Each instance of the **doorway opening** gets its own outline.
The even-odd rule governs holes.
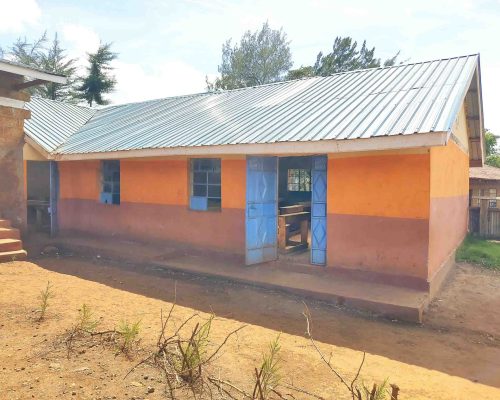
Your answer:
[[[312,190],[312,166],[313,158],[310,156],[295,156],[293,157],[279,157],[278,170],[278,250],[279,259],[301,264],[310,264],[311,238],[311,212]]]
[[[36,231],[50,232],[50,172],[50,163],[47,161],[27,161],[26,179],[27,191],[27,220],[29,229]]]

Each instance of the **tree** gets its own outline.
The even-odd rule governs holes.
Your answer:
[[[485,136],[485,147],[486,159],[485,163],[491,166],[500,168],[500,155],[497,151],[497,137],[490,131],[486,129]]]
[[[75,81],[76,65],[75,67],[76,59],[68,58],[65,54],[65,50],[61,48],[57,32],[50,47],[47,52],[42,54],[41,63],[41,68],[47,71],[66,76],[67,78],[67,84],[49,83],[38,88],[38,92],[42,97],[51,99],[72,102],[76,101],[73,89]]]
[[[13,61],[18,62],[31,67],[41,68],[45,50],[44,44],[45,44],[47,40],[47,35],[45,31],[42,36],[36,40],[32,42],[28,41],[26,37],[17,39],[10,48],[8,54]]]
[[[61,48],[57,32],[49,48],[44,47],[47,41],[47,35],[45,31],[41,37],[32,42],[26,38],[18,38],[4,55],[12,60],[29,66],[43,69],[47,71],[63,75],[67,77],[67,84],[60,84],[50,83],[43,85],[38,85],[27,89],[31,94],[54,100],[69,101],[74,101],[72,89],[75,79],[76,68],[75,66],[76,60],[68,58],[65,54],[65,50]]]
[[[381,59],[375,57],[375,47],[369,49],[366,44],[366,39],[358,51],[358,43],[350,37],[336,37],[333,45],[332,52],[325,55],[321,52],[318,54],[314,68],[314,75],[327,76],[335,73],[370,68],[376,68],[381,66]],[[395,64],[399,53],[389,59],[384,61],[384,66],[390,66]]]
[[[222,45],[222,62],[218,69],[221,76],[212,83],[207,81],[208,90],[221,89],[232,89],[252,86],[281,81],[292,65],[291,54],[286,34],[282,29],[272,30],[266,21],[260,30],[253,32],[248,31],[244,33],[239,43],[232,44],[231,38]]]
[[[297,69],[295,69],[289,70],[287,75],[286,80],[294,80],[309,77],[311,77],[315,75],[313,66],[302,66]]]
[[[114,90],[116,83],[115,77],[109,73],[113,70],[111,62],[117,58],[118,54],[111,51],[111,43],[101,44],[95,53],[88,53],[88,60],[87,75],[81,78],[81,85],[77,87],[78,97],[85,100],[92,107],[94,102],[99,105],[104,105],[109,104],[109,101],[103,97],[104,94],[112,92]]]

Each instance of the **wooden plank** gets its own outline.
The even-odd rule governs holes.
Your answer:
[[[487,236],[489,231],[488,226],[488,206],[489,201],[486,199],[481,199],[480,202],[480,235],[483,236]]]
[[[291,205],[293,206],[289,206],[279,207],[281,215],[282,214],[290,214],[304,211],[304,206],[302,205]]]

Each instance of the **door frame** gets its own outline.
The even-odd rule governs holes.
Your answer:
[[[327,223],[328,215],[327,211],[328,205],[328,154],[313,154],[311,155],[304,155],[304,157],[311,157],[313,160],[313,164],[311,168],[311,221],[310,225],[311,235],[311,242],[309,248],[310,254],[309,265],[314,266],[325,266],[327,260],[328,240]],[[326,163],[325,168],[326,180],[325,207],[325,214],[324,218],[325,222],[325,246],[324,250],[325,254],[325,263],[313,263],[312,256],[313,251],[312,247],[313,211],[312,209],[313,205],[313,197],[314,184],[313,175],[314,157],[324,157]],[[274,261],[279,258],[277,245],[278,237],[278,226],[279,204],[279,166],[280,158],[287,157],[287,155],[279,156],[271,156],[267,155],[261,156],[253,156],[246,156],[246,185],[245,190],[246,194],[245,215],[245,265],[253,265],[254,263],[249,264],[248,255],[248,226],[248,203],[249,199],[248,192],[248,175],[249,169],[248,160],[253,157],[258,158],[270,158],[274,157],[276,160],[276,180],[275,184],[276,198],[276,208],[275,227],[276,235],[275,256]],[[268,262],[273,260],[265,260],[262,263]]]

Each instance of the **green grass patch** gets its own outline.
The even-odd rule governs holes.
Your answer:
[[[456,253],[456,260],[462,262],[467,262],[481,265],[489,268],[500,269],[500,243],[470,236],[468,235]]]

